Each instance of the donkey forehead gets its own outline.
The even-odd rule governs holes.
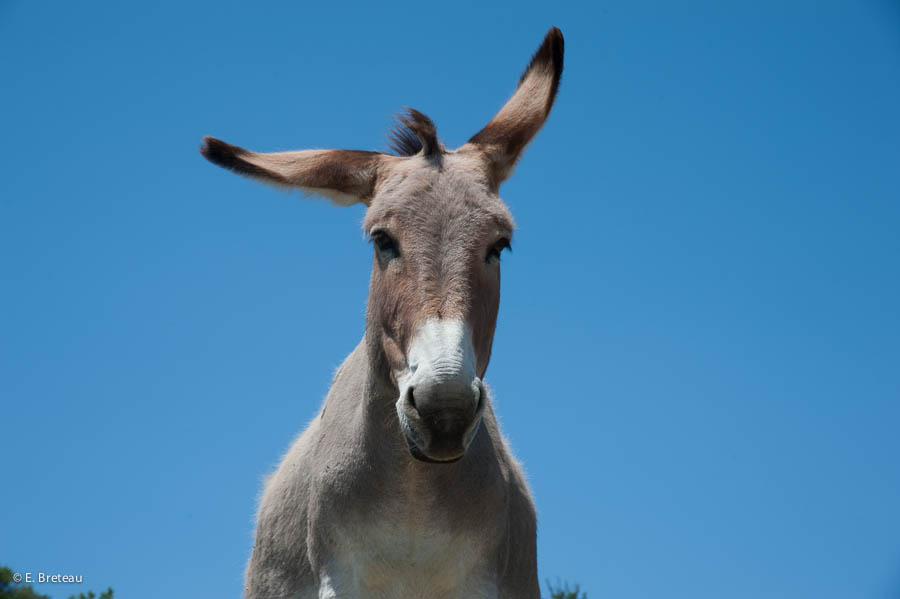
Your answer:
[[[363,226],[367,232],[377,225],[397,224],[410,226],[442,223],[447,227],[454,221],[466,221],[469,230],[513,232],[514,222],[507,206],[489,187],[480,164],[473,157],[450,151],[436,160],[423,156],[413,156],[393,164],[385,174],[378,186],[366,215]]]

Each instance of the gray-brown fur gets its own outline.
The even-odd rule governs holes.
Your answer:
[[[489,362],[500,293],[499,250],[508,244],[514,224],[496,189],[548,114],[562,69],[562,35],[552,28],[507,106],[477,135],[459,150],[446,151],[437,139],[434,124],[413,110],[402,120],[419,144],[401,138],[397,156],[376,153],[326,150],[260,154],[208,138],[202,152],[214,163],[262,181],[319,193],[343,204],[362,202],[368,206],[363,228],[376,237],[364,338],[338,370],[322,410],[293,444],[275,473],[267,480],[259,509],[256,539],[246,574],[246,599],[299,599],[320,597],[537,599],[536,519],[527,485],[498,428],[487,390],[481,381]],[[422,361],[429,350],[438,352],[434,362]],[[460,343],[446,351],[446,338]]]

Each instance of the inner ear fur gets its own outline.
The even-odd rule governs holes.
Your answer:
[[[258,153],[206,136],[200,151],[210,162],[237,173],[275,186],[287,188],[300,188],[308,192],[324,196],[341,205],[348,205],[360,202],[368,205],[374,193],[379,168],[392,157],[376,152],[352,150],[306,150],[270,153]]]
[[[497,187],[511,174],[516,162],[525,148],[546,121],[554,102],[563,70],[564,40],[562,33],[558,28],[554,27],[549,30],[520,79],[516,91],[490,122],[470,139],[459,151],[480,151],[487,157],[492,181]]]

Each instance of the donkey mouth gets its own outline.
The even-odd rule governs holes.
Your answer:
[[[458,456],[447,459],[435,459],[426,455],[408,435],[404,434],[405,439],[411,456],[417,460],[427,463],[440,464],[447,464],[456,462],[462,459],[465,455],[465,451],[460,452]]]
[[[470,443],[480,423],[480,413],[473,419],[470,413],[466,419],[456,414],[443,414],[439,416],[411,418],[407,415],[401,418],[401,429],[410,454],[417,460],[428,463],[440,463],[444,464],[456,462],[463,458]]]

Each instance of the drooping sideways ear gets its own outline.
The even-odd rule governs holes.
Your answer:
[[[492,172],[492,180],[497,187],[510,175],[521,153],[542,126],[550,112],[557,92],[563,68],[564,39],[560,30],[554,26],[548,32],[519,81],[517,88],[513,95],[491,121],[465,144],[458,151],[480,150],[488,156]]]
[[[324,196],[341,205],[349,205],[360,202],[368,205],[374,192],[379,168],[390,156],[375,152],[348,150],[307,150],[272,153],[256,153],[211,137],[205,137],[200,152],[211,162],[232,171],[279,187],[300,188],[308,192]]]

